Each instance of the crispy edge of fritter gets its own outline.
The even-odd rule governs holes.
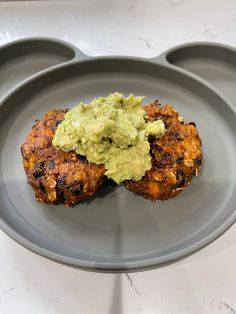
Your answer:
[[[127,188],[138,194],[140,194],[145,198],[153,200],[165,200],[173,197],[181,193],[189,184],[194,176],[197,176],[201,169],[202,159],[201,140],[194,122],[185,123],[182,117],[175,111],[171,105],[166,105],[162,107],[158,101],[153,104],[144,106],[144,108],[150,121],[161,119],[165,122],[166,130],[165,135],[158,139],[150,138],[150,153],[152,157],[152,167],[140,181],[126,181],[125,184]]]
[[[21,147],[21,151],[23,159],[23,165],[27,176],[28,182],[34,190],[37,201],[49,204],[63,204],[67,206],[73,206],[90,196],[94,195],[104,180],[105,169],[103,165],[97,165],[87,161],[86,157],[78,155],[74,152],[66,152],[57,149],[52,146],[52,141],[58,124],[63,121],[64,116],[68,109],[57,109],[46,113],[42,119],[36,121],[26,139],[26,141]]]

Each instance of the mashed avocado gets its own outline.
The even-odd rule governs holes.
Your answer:
[[[105,97],[100,97],[95,99],[89,104],[82,103],[66,113],[64,121],[57,128],[53,141],[53,145],[57,148],[67,152],[74,150],[79,154],[87,157],[88,161],[97,164],[105,164],[106,176],[119,183],[125,180],[140,180],[151,167],[150,145],[148,141],[148,136],[151,135],[158,137],[164,134],[165,126],[162,120],[151,122],[146,121],[146,114],[141,105],[143,97],[131,95],[126,97],[119,93],[115,93]]]

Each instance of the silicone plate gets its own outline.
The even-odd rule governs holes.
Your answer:
[[[74,49],[75,58],[39,73],[17,86],[2,101],[0,107],[0,185],[0,225],[2,229],[21,244],[33,251],[61,263],[88,270],[114,272],[141,270],[167,264],[193,253],[211,242],[224,232],[235,220],[236,184],[235,180],[236,168],[235,160],[236,152],[236,114],[230,103],[212,86],[201,79],[169,64],[164,56],[150,60],[137,58],[113,57],[89,58],[76,49],[64,43],[65,48]],[[202,172],[180,196],[164,202],[152,202],[134,194],[121,186],[106,186],[93,198],[73,208],[67,208],[63,206],[49,206],[35,202],[34,195],[27,183],[21,160],[20,147],[36,119],[41,118],[44,113],[54,108],[71,107],[81,101],[88,101],[99,95],[105,95],[115,91],[146,96],[145,103],[149,103],[158,98],[162,104],[171,103],[189,121],[195,121],[203,142],[204,163]]]

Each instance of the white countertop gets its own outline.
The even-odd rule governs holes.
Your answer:
[[[46,313],[55,314],[154,314],[194,314],[205,313],[236,314],[236,225],[216,241],[201,251],[182,261],[167,267],[145,272],[117,275],[93,273],[76,270],[45,259],[23,248],[0,231],[0,314],[42,314]],[[154,57],[171,46],[190,41],[214,41],[236,46],[236,1],[232,0],[221,1],[211,0],[168,0],[147,1],[131,0],[110,1],[106,0],[79,0],[73,1],[0,2],[0,45],[16,39],[34,36],[56,37],[67,41],[80,48],[84,53],[92,56],[103,55],[130,55],[148,57]]]

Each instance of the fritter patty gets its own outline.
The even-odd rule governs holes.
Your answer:
[[[93,163],[89,163],[85,157],[79,155],[74,152],[67,153],[61,150],[55,149],[52,145],[52,141],[58,124],[62,122],[64,116],[68,109],[59,109],[48,112],[41,120],[37,120],[31,131],[27,137],[26,142],[21,146],[21,150],[23,158],[23,163],[28,180],[34,191],[37,201],[52,204],[56,204],[61,203],[68,206],[73,206],[79,202],[96,193],[104,178],[105,169],[103,165],[97,165]]]
[[[152,167],[140,181],[128,181],[125,183],[127,188],[141,195],[146,198],[154,200],[158,199],[165,200],[173,197],[182,192],[189,184],[194,176],[197,176],[201,167],[202,159],[201,140],[199,136],[194,122],[186,123],[184,122],[182,117],[169,105],[162,106],[157,101],[155,103],[144,107],[150,121],[154,121],[161,118],[165,123],[166,129],[164,136],[157,139],[153,138],[150,138],[150,144],[151,148],[150,153],[152,157]]]

